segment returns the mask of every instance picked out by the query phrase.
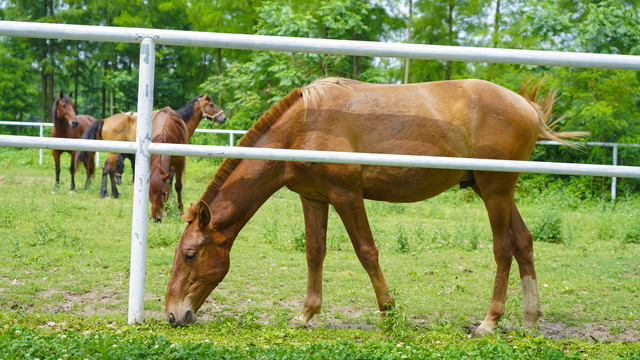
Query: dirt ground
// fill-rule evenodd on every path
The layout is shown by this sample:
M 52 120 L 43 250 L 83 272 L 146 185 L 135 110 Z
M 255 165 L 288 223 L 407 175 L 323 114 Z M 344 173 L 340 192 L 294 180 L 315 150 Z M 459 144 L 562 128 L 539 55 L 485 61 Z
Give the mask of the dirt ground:
M 538 323 L 538 329 L 533 331 L 540 334 L 546 338 L 557 340 L 568 339 L 578 339 L 596 342 L 640 342 L 640 320 L 628 322 L 623 326 L 612 324 L 582 323 L 577 325 L 568 325 L 563 322 L 550 322 L 542 318 Z M 97 290 L 79 295 L 65 290 L 62 294 L 65 300 L 36 310 L 34 304 L 14 304 L 9 306 L 11 311 L 38 311 L 56 313 L 68 313 L 78 312 L 79 316 L 95 314 L 115 313 L 122 311 L 121 306 L 117 305 L 108 310 L 104 308 L 106 304 L 114 304 L 119 302 L 116 298 L 122 299 L 122 294 L 116 296 L 112 293 Z M 340 308 L 339 313 L 343 315 L 341 320 L 331 315 L 331 311 L 326 312 L 311 321 L 310 328 L 319 327 L 332 327 L 338 329 L 356 328 L 361 329 L 376 329 L 376 324 L 353 322 L 345 322 L 344 317 L 356 319 L 363 313 L 364 309 L 348 308 Z M 222 311 L 220 304 L 208 300 L 198 313 L 198 322 L 212 321 L 221 314 L 232 316 L 241 315 L 242 311 L 234 312 Z M 428 329 L 433 318 L 409 320 L 416 326 Z M 148 310 L 145 314 L 147 318 L 164 319 L 164 312 L 156 310 L 152 311 Z M 503 322 L 496 327 L 495 331 L 508 332 L 517 328 Z M 462 326 L 462 330 L 471 335 L 480 324 L 478 323 Z M 263 323 L 267 323 L 273 320 L 274 314 L 264 314 L 256 313 Z M 299 307 L 298 302 L 288 302 L 280 305 L 295 312 Z M 53 294 L 44 292 L 45 298 Z M 162 302 L 160 298 L 155 298 L 151 300 Z

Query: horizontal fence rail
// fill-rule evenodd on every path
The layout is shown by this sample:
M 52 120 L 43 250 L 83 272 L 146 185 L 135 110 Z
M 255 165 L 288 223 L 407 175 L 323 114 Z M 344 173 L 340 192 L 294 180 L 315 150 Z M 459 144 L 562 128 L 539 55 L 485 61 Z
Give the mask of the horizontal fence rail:
M 171 155 L 274 160 L 285 161 L 334 163 L 431 168 L 513 172 L 545 173 L 552 174 L 640 178 L 640 167 L 603 165 L 504 160 L 425 156 L 344 152 L 240 147 L 151 143 L 149 147 L 149 153 Z M 5 146 L 34 148 L 39 147 L 50 149 L 69 149 L 78 150 L 89 147 L 103 151 L 135 153 L 137 145 L 132 142 L 84 140 L 51 138 L 45 138 L 42 142 L 34 143 L 33 137 L 0 135 L 0 145 Z
M 39 38 L 51 38 L 69 40 L 139 43 L 145 38 L 151 38 L 155 44 L 165 45 L 295 52 L 318 53 L 341 55 L 367 56 L 450 61 L 504 63 L 550 66 L 560 66 L 636 70 L 640 70 L 640 61 L 639 56 L 528 50 L 413 44 L 344 40 L 339 40 L 239 34 L 115 27 L 4 21 L 0 21 L 0 35 Z
M 317 152 L 294 150 L 159 144 L 150 143 L 151 113 L 156 45 L 165 45 L 315 53 L 456 61 L 524 64 L 531 65 L 581 67 L 631 70 L 640 70 L 640 56 L 465 47 L 318 39 L 183 31 L 7 21 L 0 21 L 0 36 L 10 36 L 89 41 L 140 43 L 140 54 L 137 111 L 139 115 L 136 143 L 104 142 L 80 143 L 85 140 L 58 139 L 0 135 L 0 146 L 47 148 L 136 153 L 136 175 L 134 190 L 131 247 L 129 310 L 129 323 L 144 321 L 143 313 L 149 179 L 149 155 L 156 153 L 316 162 L 362 163 L 370 165 L 407 166 L 496 171 L 539 172 L 559 174 L 634 177 L 640 177 L 640 167 L 532 162 L 397 155 L 327 152 Z

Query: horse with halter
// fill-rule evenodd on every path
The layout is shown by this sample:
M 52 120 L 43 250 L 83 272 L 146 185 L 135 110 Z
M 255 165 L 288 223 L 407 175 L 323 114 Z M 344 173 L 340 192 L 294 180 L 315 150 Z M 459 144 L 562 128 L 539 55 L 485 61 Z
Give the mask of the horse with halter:
M 176 111 L 176 113 L 180 116 L 187 126 L 188 130 L 188 139 L 192 136 L 203 118 L 222 125 L 226 120 L 226 116 L 223 110 L 222 110 L 214 103 L 212 98 L 208 94 L 204 94 L 193 99 Z M 133 169 L 134 168 L 135 154 L 120 154 L 116 163 L 116 184 L 121 184 L 121 178 L 124 168 L 124 158 L 129 159 Z
M 89 115 L 76 115 L 72 98 L 72 93 L 65 94 L 61 91 L 59 96 L 53 103 L 52 108 L 53 128 L 51 132 L 51 137 L 76 139 L 80 138 L 84 132 L 96 119 Z M 60 166 L 60 157 L 62 153 L 67 152 L 70 154 L 71 160 L 70 168 L 71 180 L 70 192 L 75 190 L 75 182 L 74 178 L 76 165 L 75 151 L 53 149 L 52 152 L 55 164 L 55 171 L 56 177 L 54 191 L 59 188 Z M 94 171 L 94 154 L 92 151 L 83 161 L 87 174 L 85 186 L 86 188 L 89 184 Z
M 458 184 L 471 188 L 483 200 L 488 213 L 493 235 L 493 248 L 497 268 L 492 297 L 486 317 L 475 332 L 490 333 L 503 313 L 511 264 L 514 256 L 519 266 L 523 295 L 524 323 L 526 327 L 534 326 L 542 314 L 534 265 L 532 238 L 519 213 L 514 200 L 514 189 L 520 174 L 502 172 L 280 161 L 229 158 L 224 161 L 197 204 L 191 206 L 183 217 L 188 223 L 177 244 L 166 296 L 165 312 L 168 322 L 174 326 L 194 322 L 198 311 L 211 291 L 222 281 L 229 269 L 229 252 L 238 233 L 265 201 L 284 186 L 300 195 L 305 222 L 308 274 L 307 293 L 297 320 L 304 325 L 320 311 L 322 302 L 322 270 L 325 256 L 329 204 L 333 206 L 345 226 L 357 256 L 372 282 L 379 309 L 384 312 L 394 306 L 394 300 L 378 263 L 378 253 L 368 221 L 363 199 L 393 202 L 416 202 L 432 197 Z M 554 132 L 551 111 L 554 100 L 553 92 L 536 102 L 537 86 L 522 96 L 490 82 L 472 79 L 401 85 L 370 84 L 346 79 L 326 78 L 302 89 L 295 89 L 264 114 L 241 140 L 239 146 L 290 149 L 418 155 L 517 160 L 528 160 L 538 139 L 550 139 L 571 145 L 566 139 L 585 134 L 572 132 Z

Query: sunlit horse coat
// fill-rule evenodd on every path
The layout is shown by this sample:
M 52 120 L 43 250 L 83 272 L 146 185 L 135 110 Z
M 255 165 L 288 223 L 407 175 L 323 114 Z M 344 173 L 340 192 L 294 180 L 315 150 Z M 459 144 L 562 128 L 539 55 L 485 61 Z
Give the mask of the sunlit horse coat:
M 490 332 L 503 313 L 511 262 L 514 255 L 518 263 L 522 285 L 525 326 L 533 326 L 542 313 L 534 268 L 532 239 L 515 205 L 514 190 L 519 174 L 494 172 L 298 162 L 226 159 L 198 203 L 192 206 L 184 217 L 189 223 L 176 246 L 174 262 L 166 298 L 166 316 L 172 326 L 195 321 L 195 313 L 229 270 L 229 252 L 238 233 L 258 209 L 274 192 L 285 186 L 300 195 L 305 219 L 308 278 L 307 294 L 298 320 L 304 324 L 320 311 L 322 300 L 322 266 L 326 251 L 328 205 L 332 205 L 345 225 L 356 253 L 372 282 L 379 308 L 384 311 L 395 304 L 378 262 L 378 253 L 368 222 L 363 199 L 397 202 L 414 202 L 434 196 L 458 184 L 471 187 L 483 200 L 487 209 L 493 233 L 494 254 L 497 266 L 493 295 L 486 317 L 478 329 L 478 333 Z M 293 149 L 521 160 L 528 159 L 538 139 L 551 139 L 563 142 L 577 133 L 556 133 L 549 127 L 554 96 L 548 96 L 540 105 L 503 87 L 481 80 L 458 80 L 405 85 L 378 85 L 343 79 L 330 78 L 319 81 L 301 90 L 296 89 L 265 113 L 240 142 L 240 146 Z M 528 97 L 535 98 L 536 89 Z

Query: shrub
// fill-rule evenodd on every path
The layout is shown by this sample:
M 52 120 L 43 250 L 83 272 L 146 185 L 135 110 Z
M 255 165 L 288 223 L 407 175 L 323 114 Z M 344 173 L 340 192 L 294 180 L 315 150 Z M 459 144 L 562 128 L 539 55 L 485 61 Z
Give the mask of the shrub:
M 544 212 L 542 216 L 534 225 L 532 229 L 532 238 L 535 240 L 553 243 L 563 243 L 562 230 L 562 220 L 558 212 L 551 211 L 549 212 Z

